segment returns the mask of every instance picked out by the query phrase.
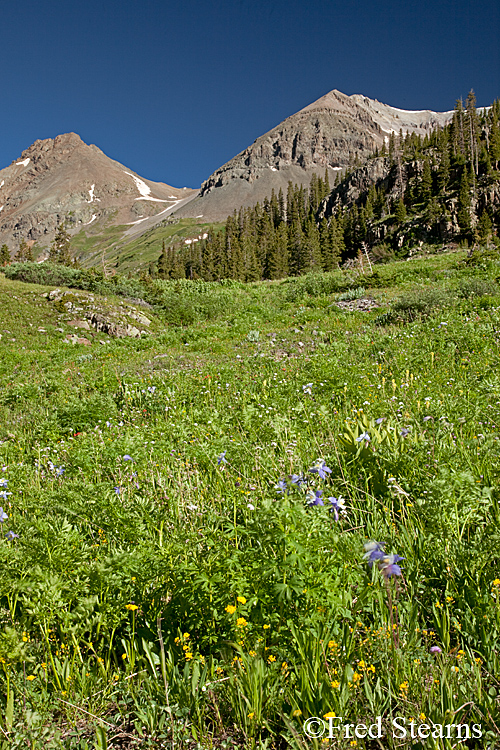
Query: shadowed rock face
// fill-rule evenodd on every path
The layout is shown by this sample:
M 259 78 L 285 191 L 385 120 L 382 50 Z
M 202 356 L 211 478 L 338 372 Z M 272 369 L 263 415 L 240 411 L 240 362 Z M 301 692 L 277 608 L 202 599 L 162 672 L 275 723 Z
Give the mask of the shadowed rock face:
M 71 234 L 83 229 L 89 232 L 101 231 L 107 225 L 121 225 L 136 222 L 138 227 L 151 216 L 161 213 L 165 215 L 178 205 L 179 201 L 197 192 L 186 188 L 177 189 L 165 184 L 145 180 L 119 163 L 109 158 L 97 146 L 85 144 L 77 134 L 69 133 L 58 136 L 54 139 L 39 140 L 23 152 L 21 156 L 0 172 L 0 244 L 5 242 L 11 251 L 15 251 L 21 238 L 45 248 L 49 247 L 58 226 L 65 221 Z
M 199 197 L 175 213 L 180 216 L 202 216 L 210 220 L 220 220 L 242 205 L 249 206 L 270 196 L 272 189 L 286 191 L 289 181 L 308 184 L 313 173 L 323 175 L 328 168 L 331 183 L 338 172 L 353 164 L 356 158 L 363 159 L 389 139 L 391 132 L 414 132 L 424 134 L 431 131 L 438 124 L 442 125 L 450 121 L 453 112 L 437 113 L 429 111 L 411 111 L 400 110 L 359 95 L 348 96 L 334 90 L 290 117 L 269 132 L 261 136 L 250 146 L 216 171 L 203 183 Z

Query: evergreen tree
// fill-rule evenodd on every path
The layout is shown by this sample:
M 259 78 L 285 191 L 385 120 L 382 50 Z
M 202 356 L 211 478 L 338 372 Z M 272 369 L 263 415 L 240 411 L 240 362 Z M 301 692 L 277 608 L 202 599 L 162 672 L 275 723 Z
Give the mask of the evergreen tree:
M 64 223 L 61 223 L 58 228 L 49 252 L 49 261 L 67 266 L 71 266 L 73 263 L 71 255 L 71 239 L 69 234 L 65 228 Z
M 470 186 L 467 167 L 463 167 L 458 200 L 458 206 L 457 217 L 460 228 L 466 233 L 470 230 L 471 222 L 471 211 Z
M 404 222 L 407 215 L 406 207 L 404 203 L 402 198 L 399 198 L 396 204 L 395 209 L 395 215 L 396 225 L 401 226 Z
M 19 243 L 19 248 L 14 259 L 17 262 L 33 262 L 33 257 L 31 248 L 24 239 Z
M 10 264 L 10 253 L 7 245 L 3 244 L 0 248 L 0 267 L 4 267 Z
M 486 243 L 491 236 L 493 229 L 493 225 L 490 217 L 486 209 L 484 209 L 479 219 L 476 229 L 477 237 L 480 243 Z
M 420 185 L 420 198 L 424 205 L 427 206 L 432 196 L 432 188 L 433 184 L 432 173 L 429 159 L 427 157 L 424 161 L 423 170 Z

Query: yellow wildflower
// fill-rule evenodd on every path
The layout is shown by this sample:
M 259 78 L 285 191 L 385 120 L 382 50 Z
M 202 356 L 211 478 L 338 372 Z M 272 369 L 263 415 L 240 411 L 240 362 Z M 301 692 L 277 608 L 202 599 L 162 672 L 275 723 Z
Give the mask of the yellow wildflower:
M 301 709 L 295 709 L 292 714 L 294 717 L 298 717 L 298 716 L 302 715 L 302 713 Z
M 255 714 L 256 713 L 252 712 L 248 714 L 248 718 L 251 719 L 253 719 L 255 715 Z
M 426 719 L 426 717 L 424 713 L 423 712 L 419 714 L 419 718 L 423 723 Z
M 340 682 L 337 680 L 335 680 L 331 682 L 331 687 L 335 689 L 339 688 L 340 686 Z
M 245 604 L 247 600 L 246 599 L 244 596 L 238 596 L 237 599 L 238 602 L 242 604 Z
M 336 718 L 336 713 L 332 711 L 324 715 L 323 718 L 327 719 L 332 718 Z
M 184 655 L 186 660 L 191 660 L 193 658 L 193 654 L 191 652 L 187 651 L 186 651 Z
M 36 677 L 35 675 L 29 675 L 25 678 L 30 681 L 31 681 L 37 678 Z
M 228 605 L 225 609 L 226 612 L 230 614 L 233 614 L 236 610 L 236 606 L 232 605 Z
M 267 661 L 270 663 L 272 663 L 276 661 L 276 657 L 272 655 L 269 655 Z
M 237 619 L 236 623 L 237 627 L 246 627 L 247 623 L 248 624 L 245 618 L 241 617 Z
M 138 606 L 134 604 L 127 604 L 125 608 L 131 611 L 134 611 L 138 609 Z
M 267 624 L 264 624 L 263 627 L 263 629 L 270 629 L 271 626 Z

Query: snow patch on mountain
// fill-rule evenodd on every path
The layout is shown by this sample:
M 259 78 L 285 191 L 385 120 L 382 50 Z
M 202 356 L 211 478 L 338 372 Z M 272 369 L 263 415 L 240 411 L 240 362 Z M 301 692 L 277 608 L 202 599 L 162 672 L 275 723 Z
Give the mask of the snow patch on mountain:
M 30 161 L 30 158 L 25 158 L 27 159 L 17 162 L 16 161 L 16 165 L 23 166 L 25 166 L 24 167 L 28 165 Z

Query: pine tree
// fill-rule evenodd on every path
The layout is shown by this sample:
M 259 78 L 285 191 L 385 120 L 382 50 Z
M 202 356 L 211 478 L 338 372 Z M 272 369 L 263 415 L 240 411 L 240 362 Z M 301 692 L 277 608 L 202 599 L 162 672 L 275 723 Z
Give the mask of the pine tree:
M 14 259 L 17 262 L 33 262 L 33 257 L 31 248 L 24 239 L 20 242 L 18 251 Z
M 424 205 L 427 206 L 432 196 L 432 187 L 433 183 L 432 174 L 429 158 L 424 160 L 423 170 L 420 185 L 420 198 Z
M 484 209 L 479 219 L 476 229 L 478 240 L 483 243 L 486 243 L 491 236 L 493 229 L 493 225 L 490 217 L 487 211 Z
M 165 248 L 165 242 L 163 239 L 162 246 L 162 252 L 159 257 L 157 264 L 157 274 L 160 279 L 165 279 L 169 277 L 170 268 L 168 261 L 168 256 L 167 252 Z
M 71 266 L 73 263 L 71 255 L 71 239 L 69 234 L 65 228 L 64 223 L 61 223 L 58 228 L 53 242 L 51 246 L 48 260 L 52 262 L 61 264 L 67 266 Z
M 465 232 L 470 231 L 471 221 L 471 211 L 470 186 L 467 167 L 463 167 L 458 200 L 457 218 L 460 228 Z
M 0 267 L 4 267 L 10 264 L 11 259 L 10 258 L 10 253 L 7 245 L 3 244 L 0 248 Z
M 397 203 L 395 209 L 395 217 L 397 225 L 400 226 L 404 223 L 407 215 L 406 207 L 401 197 Z

